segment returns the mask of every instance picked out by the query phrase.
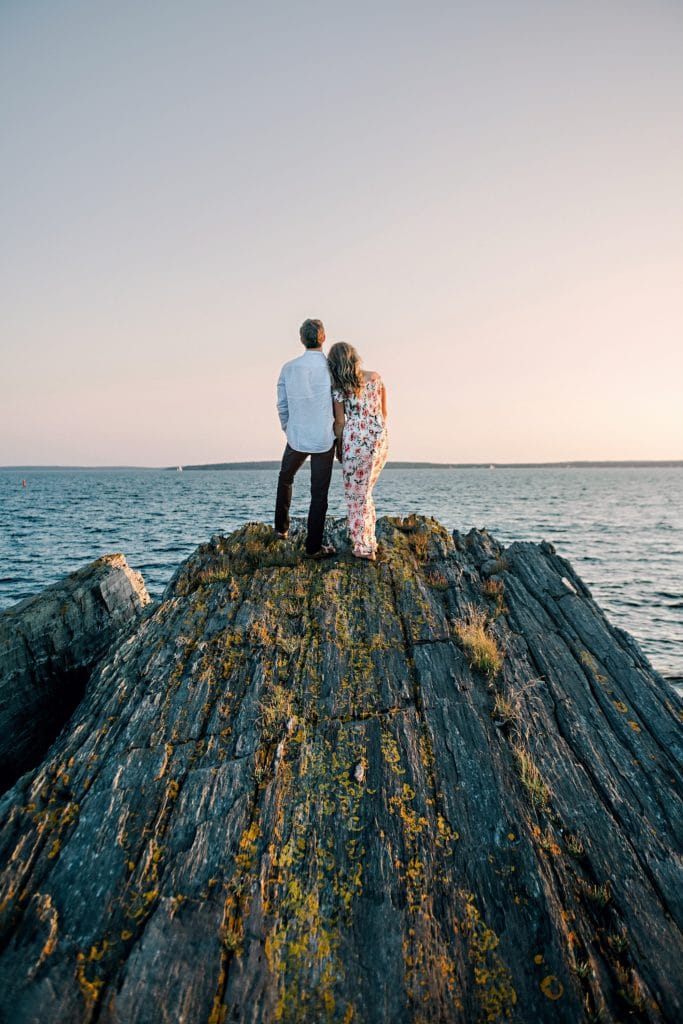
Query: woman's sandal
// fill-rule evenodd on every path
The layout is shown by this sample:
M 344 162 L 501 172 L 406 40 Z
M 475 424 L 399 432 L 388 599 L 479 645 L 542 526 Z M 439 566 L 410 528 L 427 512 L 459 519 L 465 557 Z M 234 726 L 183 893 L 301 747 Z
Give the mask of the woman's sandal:
M 355 550 L 353 550 L 352 553 L 354 557 L 359 559 L 371 561 L 376 561 L 376 554 L 367 554 L 358 552 Z

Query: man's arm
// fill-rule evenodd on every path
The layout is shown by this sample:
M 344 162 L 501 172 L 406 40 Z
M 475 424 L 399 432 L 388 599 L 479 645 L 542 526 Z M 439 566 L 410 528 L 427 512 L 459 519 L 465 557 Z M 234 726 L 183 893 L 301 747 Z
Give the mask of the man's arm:
M 284 377 L 284 368 L 280 375 L 277 384 L 277 410 L 282 429 L 286 431 L 289 415 L 286 387 Z

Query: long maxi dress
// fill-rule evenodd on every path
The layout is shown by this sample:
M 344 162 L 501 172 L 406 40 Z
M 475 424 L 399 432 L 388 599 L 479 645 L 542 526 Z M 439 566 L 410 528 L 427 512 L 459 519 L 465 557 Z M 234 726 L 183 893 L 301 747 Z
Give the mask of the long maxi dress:
M 379 475 L 386 462 L 388 453 L 388 434 L 382 411 L 382 379 L 378 377 L 365 382 L 360 394 L 344 395 L 337 390 L 333 390 L 333 399 L 344 404 L 345 422 L 342 439 L 342 471 L 344 491 L 348 510 L 348 527 L 354 551 L 362 555 L 374 555 L 377 548 L 375 533 L 376 514 L 372 491 Z

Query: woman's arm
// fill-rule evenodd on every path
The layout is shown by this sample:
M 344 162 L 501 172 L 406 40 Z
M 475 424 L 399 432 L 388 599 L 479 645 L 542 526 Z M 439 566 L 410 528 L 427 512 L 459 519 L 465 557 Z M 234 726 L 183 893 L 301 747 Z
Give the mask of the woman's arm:
M 387 416 L 387 400 L 386 387 L 383 382 L 382 385 L 381 401 L 383 418 L 386 420 Z
M 334 415 L 334 433 L 336 438 L 339 439 L 342 434 L 345 422 L 344 406 L 343 402 L 339 402 L 335 399 L 333 401 Z

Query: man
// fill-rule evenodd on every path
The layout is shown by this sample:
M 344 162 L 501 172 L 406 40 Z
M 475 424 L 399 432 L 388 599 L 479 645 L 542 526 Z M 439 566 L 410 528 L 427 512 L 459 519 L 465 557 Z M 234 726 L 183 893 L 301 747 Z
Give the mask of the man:
M 287 537 L 289 525 L 289 513 L 294 476 L 310 454 L 311 457 L 311 500 L 309 509 L 305 549 L 307 557 L 319 559 L 336 555 L 335 549 L 322 543 L 328 496 L 334 458 L 333 412 L 330 377 L 326 358 L 322 350 L 326 335 L 322 322 L 317 319 L 306 319 L 300 329 L 300 339 L 305 348 L 303 355 L 285 364 L 280 374 L 277 385 L 277 409 L 281 425 L 286 434 L 287 440 L 278 480 L 275 514 L 275 531 L 282 540 Z

